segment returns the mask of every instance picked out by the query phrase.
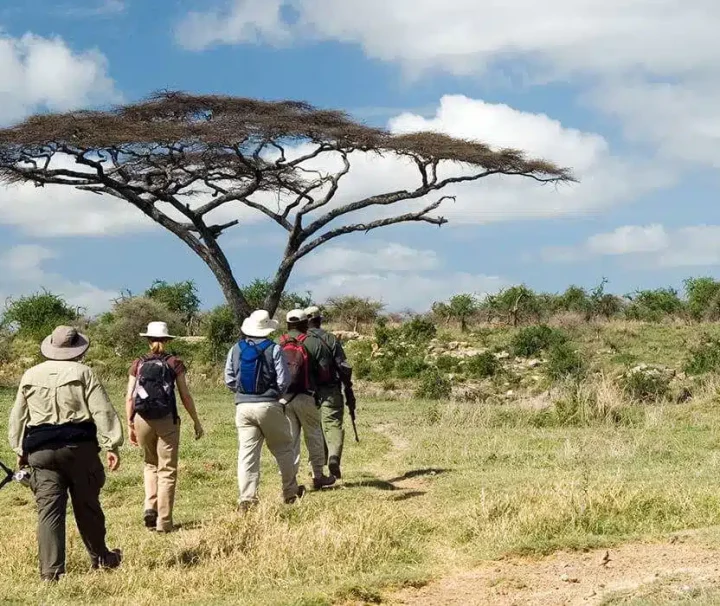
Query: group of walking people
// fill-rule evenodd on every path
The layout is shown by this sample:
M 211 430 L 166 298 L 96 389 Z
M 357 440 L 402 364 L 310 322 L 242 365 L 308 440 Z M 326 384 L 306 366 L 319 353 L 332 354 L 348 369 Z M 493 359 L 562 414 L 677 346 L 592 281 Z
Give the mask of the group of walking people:
M 243 322 L 239 341 L 229 350 L 224 372 L 225 383 L 235 395 L 235 419 L 238 435 L 238 472 L 239 506 L 243 512 L 258 502 L 261 448 L 266 443 L 280 470 L 284 503 L 294 503 L 305 494 L 305 487 L 298 482 L 301 460 L 301 432 L 308 451 L 314 490 L 334 485 L 342 476 L 341 464 L 344 439 L 343 421 L 345 404 L 354 411 L 351 370 L 339 339 L 323 329 L 320 309 L 315 306 L 287 313 L 287 332 L 276 342 L 270 338 L 280 327 L 267 311 L 256 310 Z M 89 339 L 71 326 L 59 326 L 42 342 L 41 351 L 46 360 L 23 374 L 10 416 L 9 439 L 19 467 L 29 470 L 29 483 L 37 503 L 40 574 L 43 580 L 55 581 L 65 574 L 65 525 L 68 496 L 72 503 L 78 530 L 95 569 L 112 569 L 121 565 L 122 551 L 107 547 L 105 518 L 100 502 L 100 492 L 105 482 L 105 472 L 99 453 L 105 450 L 109 471 L 116 471 L 120 465 L 119 449 L 124 441 L 122 424 L 104 388 L 91 368 L 81 363 L 90 345 Z M 142 521 L 147 528 L 163 534 L 174 530 L 173 511 L 177 480 L 181 421 L 176 393 L 192 422 L 196 440 L 205 434 L 186 380 L 186 369 L 182 360 L 168 351 L 168 344 L 173 338 L 164 322 L 151 322 L 142 336 L 148 340 L 150 352 L 132 363 L 129 374 L 125 409 L 130 443 L 143 449 L 145 497 Z

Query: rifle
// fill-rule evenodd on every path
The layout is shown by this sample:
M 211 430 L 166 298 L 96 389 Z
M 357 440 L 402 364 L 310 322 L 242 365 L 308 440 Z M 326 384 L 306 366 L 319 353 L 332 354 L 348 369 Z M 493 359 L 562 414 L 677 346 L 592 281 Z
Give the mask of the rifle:
M 5 473 L 5 478 L 0 481 L 0 490 L 14 479 L 14 474 L 13 470 L 9 468 L 0 460 L 0 470 Z
M 354 393 L 351 387 L 346 384 L 344 387 L 345 394 L 345 398 L 348 408 L 349 414 L 352 424 L 354 434 L 355 438 L 355 441 L 359 443 L 360 441 L 357 430 L 356 423 L 356 401 Z

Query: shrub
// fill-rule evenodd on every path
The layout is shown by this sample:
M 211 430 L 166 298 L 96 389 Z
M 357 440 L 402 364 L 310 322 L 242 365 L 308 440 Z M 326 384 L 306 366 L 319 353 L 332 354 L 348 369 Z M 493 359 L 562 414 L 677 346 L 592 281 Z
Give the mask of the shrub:
M 468 375 L 474 378 L 486 378 L 494 376 L 501 370 L 501 362 L 490 352 L 486 352 L 466 359 L 466 363 L 465 367 Z
M 684 304 L 677 291 L 671 288 L 661 288 L 653 290 L 640 290 L 626 297 L 633 303 L 626 309 L 625 314 L 629 319 L 653 322 L 659 321 L 665 317 L 674 315 L 682 312 L 684 308 Z
M 627 396 L 634 400 L 642 402 L 649 402 L 664 399 L 668 394 L 670 390 L 670 376 L 661 369 L 644 365 L 640 365 L 630 370 L 622 377 L 621 384 Z
M 451 373 L 458 372 L 460 368 L 461 364 L 461 360 L 457 357 L 446 355 L 441 355 L 435 360 L 435 364 L 438 369 L 439 370 L 446 373 Z
M 563 332 L 545 325 L 538 325 L 524 328 L 517 332 L 512 339 L 511 344 L 511 349 L 514 355 L 521 357 L 531 357 L 536 355 L 543 351 L 548 350 L 551 346 L 566 342 L 567 338 Z
M 99 342 L 113 349 L 118 355 L 128 358 L 144 354 L 147 349 L 147 343 L 139 335 L 146 330 L 148 323 L 152 321 L 163 321 L 167 323 L 171 334 L 182 335 L 184 331 L 183 319 L 180 315 L 171 311 L 161 302 L 144 297 L 132 297 L 119 300 L 114 305 L 111 311 L 102 316 L 96 327 Z
M 409 321 L 402 325 L 402 334 L 407 339 L 419 343 L 425 343 L 434 338 L 437 334 L 437 328 L 431 320 L 419 316 L 415 316 Z
M 684 369 L 688 374 L 696 375 L 719 371 L 720 369 L 720 339 L 704 335 L 699 344 L 690 349 L 689 357 L 685 364 Z
M 422 399 L 431 400 L 450 399 L 452 392 L 452 387 L 449 378 L 436 369 L 430 369 L 423 374 L 415 393 L 416 397 Z
M 265 301 L 271 290 L 272 286 L 272 282 L 267 279 L 257 279 L 240 289 L 252 309 L 263 309 L 265 306 Z M 281 295 L 279 303 L 279 309 L 288 311 L 295 308 L 305 308 L 311 305 L 312 300 L 312 296 L 310 292 L 303 293 L 289 292 L 284 291 Z
M 545 367 L 545 371 L 551 379 L 558 380 L 566 378 L 581 378 L 585 373 L 586 369 L 585 364 L 581 356 L 565 342 L 552 345 L 550 349 L 547 363 Z
M 480 307 L 486 312 L 488 320 L 499 319 L 513 325 L 517 325 L 530 319 L 537 319 L 541 317 L 543 310 L 543 303 L 533 290 L 524 285 L 519 285 L 503 290 L 497 294 L 487 296 Z
M 714 320 L 720 318 L 720 283 L 712 278 L 708 277 L 686 279 L 684 283 L 687 299 L 688 310 L 692 318 L 698 321 L 703 320 Z
M 8 300 L 2 323 L 5 327 L 14 327 L 19 337 L 39 341 L 45 338 L 56 326 L 64 324 L 72 324 L 79 319 L 78 309 L 72 307 L 61 297 L 49 292 L 43 292 Z
M 592 305 L 589 295 L 585 289 L 576 285 L 572 285 L 567 288 L 563 294 L 558 297 L 557 302 L 557 309 L 562 311 L 578 313 L 586 317 L 589 315 Z
M 161 280 L 155 280 L 150 287 L 145 293 L 145 297 L 155 300 L 165 305 L 169 310 L 178 314 L 182 317 L 183 321 L 189 328 L 193 327 L 200 308 L 200 300 L 197 294 L 197 289 L 195 283 L 191 280 L 171 284 Z
M 351 330 L 357 331 L 361 324 L 371 324 L 377 319 L 380 312 L 384 307 L 383 303 L 371 299 L 352 296 L 330 298 L 325 304 L 325 316 L 330 321 L 341 323 Z
M 408 356 L 399 358 L 394 365 L 394 375 L 400 379 L 407 379 L 419 377 L 424 372 L 428 370 L 428 365 L 421 356 Z
M 239 338 L 240 330 L 235 321 L 234 314 L 228 305 L 222 305 L 215 308 L 205 315 L 204 320 L 204 330 L 206 338 L 205 345 L 205 353 L 209 361 L 218 362 L 224 360 L 229 350 L 232 346 Z

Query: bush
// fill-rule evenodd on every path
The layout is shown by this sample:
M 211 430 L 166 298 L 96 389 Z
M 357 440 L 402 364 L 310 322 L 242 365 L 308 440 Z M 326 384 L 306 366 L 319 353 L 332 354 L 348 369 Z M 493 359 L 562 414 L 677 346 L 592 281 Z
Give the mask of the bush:
M 712 278 L 708 277 L 686 279 L 685 284 L 684 282 L 687 299 L 688 310 L 692 318 L 698 321 L 703 320 L 716 320 L 720 315 L 720 283 Z
M 465 367 L 468 375 L 474 378 L 488 378 L 496 375 L 501 369 L 501 363 L 490 351 L 467 358 Z
M 422 357 L 416 356 L 401 357 L 394 363 L 394 375 L 400 379 L 407 379 L 419 377 L 428 369 L 428 365 Z
M 267 279 L 256 279 L 248 285 L 242 287 L 241 290 L 251 308 L 256 309 L 263 309 L 265 306 L 265 301 L 272 288 L 272 282 Z M 305 308 L 311 305 L 312 297 L 310 292 L 303 293 L 289 292 L 284 291 L 281 295 L 279 303 L 279 309 L 288 311 L 297 308 Z
M 560 344 L 567 341 L 566 335 L 561 331 L 550 327 L 546 325 L 538 325 L 524 328 L 515 334 L 511 342 L 511 349 L 513 354 L 520 357 L 531 357 L 536 355 L 543 351 L 548 350 L 551 346 Z
M 8 300 L 2 323 L 6 327 L 11 327 L 15 329 L 19 337 L 39 342 L 52 332 L 57 325 L 72 324 L 79 319 L 78 310 L 69 306 L 65 300 L 59 296 L 49 292 L 44 292 Z
M 325 316 L 328 321 L 335 322 L 342 324 L 347 328 L 352 330 L 357 331 L 360 325 L 365 324 L 372 324 L 377 319 L 380 312 L 384 307 L 383 303 L 371 299 L 352 296 L 330 298 L 325 304 Z
M 720 369 L 720 339 L 704 335 L 699 344 L 691 348 L 689 358 L 685 363 L 684 370 L 689 374 L 696 375 L 719 371 Z
M 683 311 L 684 307 L 684 303 L 680 298 L 677 291 L 671 288 L 661 288 L 653 290 L 645 290 L 637 291 L 633 294 L 626 297 L 632 302 L 625 312 L 626 317 L 630 319 L 651 322 L 656 322 L 661 320 L 666 317 L 675 315 Z
M 531 319 L 537 320 L 541 317 L 543 310 L 543 302 L 533 290 L 524 285 L 517 285 L 502 291 L 495 295 L 488 295 L 481 305 L 481 309 L 486 312 L 488 320 L 497 319 L 516 325 Z
M 219 362 L 225 359 L 229 350 L 239 338 L 240 330 L 235 321 L 234 314 L 228 305 L 221 305 L 206 314 L 204 318 L 204 330 L 206 338 L 205 345 L 205 352 L 209 361 L 215 362 Z
M 437 328 L 431 320 L 419 316 L 415 316 L 409 321 L 402 325 L 402 333 L 405 338 L 411 341 L 419 343 L 425 343 L 434 338 L 437 334 Z
M 650 402 L 664 399 L 668 394 L 670 390 L 670 378 L 667 373 L 661 369 L 644 365 L 640 365 L 630 370 L 622 377 L 621 384 L 627 396 L 634 400 L 642 402 Z
M 435 360 L 435 364 L 438 370 L 447 373 L 454 373 L 459 371 L 461 366 L 461 360 L 456 357 L 448 355 L 441 355 Z
M 415 393 L 417 398 L 429 400 L 433 400 L 450 399 L 452 392 L 452 387 L 449 378 L 436 369 L 430 369 L 423 374 Z
M 192 327 L 199 311 L 200 307 L 200 300 L 197 294 L 197 289 L 195 283 L 190 280 L 172 284 L 166 282 L 161 280 L 155 280 L 151 286 L 145 293 L 145 297 L 155 300 L 163 304 L 171 311 L 180 315 L 187 327 Z
M 550 348 L 547 364 L 545 370 L 548 375 L 551 379 L 558 380 L 568 378 L 581 378 L 585 373 L 586 369 L 585 364 L 581 356 L 572 348 L 566 343 L 557 343 Z
M 133 297 L 122 299 L 115 303 L 111 311 L 103 315 L 96 327 L 99 342 L 111 348 L 121 357 L 128 358 L 144 354 L 147 350 L 147 342 L 138 335 L 146 330 L 148 323 L 154 321 L 163 321 L 167 323 L 171 334 L 182 335 L 184 331 L 183 319 L 180 315 L 169 310 L 163 303 L 144 297 Z

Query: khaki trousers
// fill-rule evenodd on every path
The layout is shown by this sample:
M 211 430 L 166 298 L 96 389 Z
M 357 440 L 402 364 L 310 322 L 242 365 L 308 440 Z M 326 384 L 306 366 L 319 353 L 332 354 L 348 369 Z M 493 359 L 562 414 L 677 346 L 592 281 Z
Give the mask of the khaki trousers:
M 174 422 L 171 414 L 161 419 L 146 420 L 137 415 L 135 419 L 135 426 L 138 442 L 144 452 L 144 462 L 145 510 L 157 511 L 157 530 L 163 532 L 172 531 L 173 523 L 172 516 L 176 489 L 180 434 L 180 419 Z
M 292 445 L 292 436 L 289 422 L 282 403 L 276 402 L 265 402 L 240 403 L 236 405 L 236 422 L 239 443 L 238 466 L 239 499 L 241 503 L 256 502 L 260 477 L 260 459 L 263 444 L 266 440 L 268 448 L 275 458 L 281 473 L 282 481 L 283 498 L 288 499 L 297 495 L 298 490 Z
M 292 438 L 292 444 L 296 476 L 299 471 L 301 451 L 300 433 L 303 432 L 314 479 L 323 477 L 325 461 L 324 442 L 321 421 L 320 411 L 313 396 L 305 394 L 298 394 L 287 398 L 286 413 L 290 423 Z
M 36 500 L 38 515 L 38 528 L 37 535 L 39 547 L 40 573 L 45 578 L 54 578 L 65 573 L 66 541 L 66 512 L 69 493 L 77 526 L 82 540 L 93 562 L 107 554 L 105 519 L 99 500 L 100 491 L 105 481 L 105 474 L 96 443 L 78 443 L 55 449 L 35 451 L 27 458 L 32 470 L 30 484 Z

